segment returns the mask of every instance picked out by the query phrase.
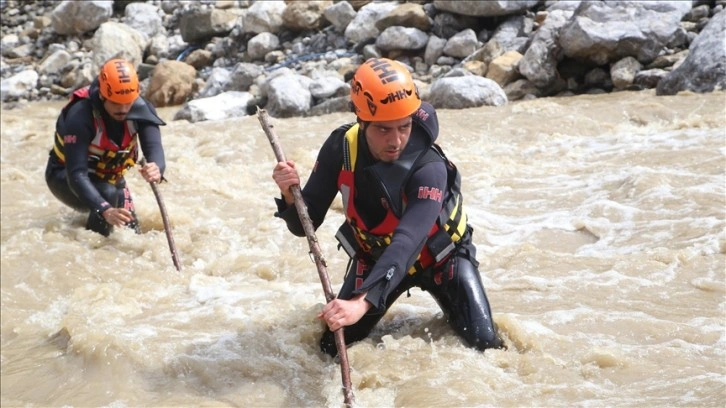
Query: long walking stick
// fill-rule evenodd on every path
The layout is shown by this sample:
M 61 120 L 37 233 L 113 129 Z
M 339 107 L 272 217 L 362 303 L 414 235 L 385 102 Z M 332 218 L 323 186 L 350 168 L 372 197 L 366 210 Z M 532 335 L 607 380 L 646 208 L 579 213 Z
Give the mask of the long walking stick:
M 335 298 L 326 269 L 326 262 L 322 255 L 315 233 L 312 222 L 309 216 L 299 185 L 295 185 L 290 188 L 295 198 L 295 205 L 300 219 L 306 234 L 309 246 L 314 258 L 321 281 L 327 302 L 331 301 Z M 336 344 L 340 359 L 342 379 L 344 390 L 344 402 L 347 407 L 351 407 L 354 399 L 350 377 L 350 373 L 344 336 L 343 327 L 334 332 Z M 273 126 L 269 122 L 266 110 L 258 109 L 258 118 L 270 142 L 278 162 L 285 162 L 286 160 L 284 153 L 273 130 Z
M 171 230 L 171 226 L 169 221 L 163 199 L 156 183 L 152 182 L 149 183 L 156 198 L 160 211 L 169 247 L 174 265 L 178 271 L 181 271 L 181 267 L 179 262 L 179 258 L 173 238 Z M 146 163 L 146 159 L 142 157 L 139 163 L 142 167 Z

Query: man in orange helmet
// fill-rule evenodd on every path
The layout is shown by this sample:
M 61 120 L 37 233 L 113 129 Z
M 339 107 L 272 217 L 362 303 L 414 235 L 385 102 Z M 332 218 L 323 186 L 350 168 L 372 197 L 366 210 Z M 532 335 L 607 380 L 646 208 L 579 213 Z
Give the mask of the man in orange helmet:
M 140 95 L 139 81 L 134 65 L 122 59 L 112 59 L 104 64 L 97 78 L 88 86 L 77 90 L 72 94 L 69 102 L 62 110 L 57 120 L 53 147 L 50 152 L 45 174 L 47 184 L 53 195 L 65 204 L 79 211 L 90 211 L 86 228 L 108 236 L 115 226 L 128 226 L 140 233 L 131 195 L 124 179 L 125 172 L 136 164 L 139 143 L 147 162 L 139 171 L 147 182 L 161 182 L 165 166 L 165 160 L 159 126 L 166 124 L 158 116 L 153 106 Z
M 345 326 L 346 344 L 364 339 L 399 296 L 413 287 L 419 287 L 432 295 L 459 336 L 470 346 L 480 350 L 504 347 L 493 320 L 479 272 L 472 232 L 463 207 L 459 172 L 435 142 L 438 135 L 438 120 L 434 107 L 421 100 L 408 69 L 397 61 L 379 58 L 368 60 L 357 69 L 351 81 L 351 102 L 358 121 L 338 127 L 323 144 L 312 172 L 302 192 L 313 226 L 318 229 L 336 195 L 340 190 L 346 220 L 335 236 L 351 258 L 339 296 L 325 305 L 318 317 L 326 322 L 328 327 L 321 339 L 321 350 L 334 357 L 338 352 L 332 332 Z M 293 160 L 276 164 L 272 176 L 281 191 L 275 216 L 284 219 L 293 235 L 306 236 L 295 207 L 291 186 L 301 184 Z

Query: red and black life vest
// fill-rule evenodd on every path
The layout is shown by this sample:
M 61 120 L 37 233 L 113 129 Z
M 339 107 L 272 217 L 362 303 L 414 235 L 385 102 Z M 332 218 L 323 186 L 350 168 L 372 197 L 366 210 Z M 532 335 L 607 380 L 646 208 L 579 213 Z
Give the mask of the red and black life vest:
M 338 178 L 338 188 L 341 193 L 346 220 L 336 236 L 350 257 L 365 256 L 376 258 L 391 242 L 392 238 L 406 204 L 405 197 L 400 191 L 411 172 L 415 171 L 422 161 L 443 160 L 447 166 L 448 178 L 448 193 L 445 197 L 440 215 L 429 232 L 427 242 L 414 264 L 409 268 L 408 273 L 413 274 L 433 265 L 444 262 L 465 233 L 467 225 L 467 219 L 462 203 L 463 199 L 460 190 L 460 177 L 455 167 L 444 155 L 437 145 L 431 143 L 425 145 L 421 152 L 415 152 L 416 158 L 406 168 L 398 167 L 387 174 L 378 174 L 379 181 L 385 190 L 390 200 L 387 212 L 382 222 L 377 225 L 366 225 L 355 206 L 355 166 L 358 153 L 358 139 L 359 125 L 355 124 L 346 131 L 344 138 L 344 156 L 342 169 Z
M 123 176 L 128 169 L 134 166 L 138 157 L 138 133 L 135 121 L 127 119 L 124 124 L 124 132 L 121 145 L 114 143 L 108 136 L 105 124 L 97 109 L 93 107 L 93 115 L 95 135 L 88 148 L 88 163 L 89 173 L 96 175 L 100 179 L 113 183 Z M 61 111 L 64 116 L 70 107 L 79 100 L 90 98 L 89 85 L 73 92 L 68 103 Z M 53 151 L 61 164 L 65 164 L 64 145 L 64 138 L 56 131 L 54 142 Z

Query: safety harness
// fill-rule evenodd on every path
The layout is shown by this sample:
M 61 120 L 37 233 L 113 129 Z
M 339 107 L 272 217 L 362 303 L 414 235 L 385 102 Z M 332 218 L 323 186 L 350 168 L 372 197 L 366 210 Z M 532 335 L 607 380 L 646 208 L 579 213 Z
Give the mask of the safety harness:
M 445 262 L 466 231 L 467 219 L 462 203 L 460 176 L 454 164 L 448 160 L 439 146 L 434 143 L 425 143 L 419 148 L 408 152 L 396 161 L 396 166 L 379 167 L 373 170 L 389 201 L 387 213 L 382 222 L 375 226 L 367 226 L 358 213 L 354 203 L 355 191 L 354 173 L 358 149 L 359 124 L 355 124 L 348 129 L 344 136 L 344 153 L 342 169 L 338 178 L 338 187 L 341 194 L 347 222 L 341 226 L 336 236 L 341 246 L 351 258 L 361 258 L 375 262 L 392 240 L 394 231 L 399 222 L 406 205 L 406 198 L 402 192 L 406 182 L 412 173 L 424 164 L 435 161 L 444 161 L 447 169 L 447 191 L 438 219 L 429 232 L 426 244 L 416 260 L 407 272 L 412 275 L 429 267 Z
M 97 108 L 93 106 L 93 116 L 95 135 L 88 148 L 88 163 L 89 173 L 93 174 L 100 179 L 113 184 L 124 175 L 127 170 L 135 165 L 138 155 L 138 132 L 135 120 L 125 120 L 124 125 L 124 132 L 121 145 L 117 145 L 110 139 L 106 130 L 106 126 Z M 53 151 L 60 165 L 65 163 L 64 146 L 64 137 L 56 131 L 54 139 Z M 90 98 L 90 86 L 86 86 L 73 92 L 69 102 L 63 109 L 63 116 L 67 111 L 72 105 L 80 100 Z

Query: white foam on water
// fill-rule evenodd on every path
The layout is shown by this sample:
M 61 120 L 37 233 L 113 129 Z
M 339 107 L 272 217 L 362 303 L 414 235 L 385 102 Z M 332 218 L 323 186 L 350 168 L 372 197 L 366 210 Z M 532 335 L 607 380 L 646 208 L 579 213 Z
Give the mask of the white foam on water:
M 673 99 L 624 92 L 601 97 L 551 98 L 496 108 L 441 112 L 441 144 L 462 172 L 465 203 L 492 312 L 510 349 L 481 352 L 468 348 L 452 330 L 429 294 L 415 290 L 399 299 L 368 338 L 348 348 L 354 392 L 360 406 L 530 406 L 534 400 L 540 406 L 722 405 L 724 346 L 726 220 L 724 216 L 724 120 L 700 101 L 710 95 L 679 95 Z M 2 114 L 3 212 L 2 259 L 3 405 L 70 406 L 341 406 L 341 367 L 318 350 L 323 324 L 315 317 L 325 302 L 320 280 L 305 238 L 292 237 L 274 213 L 274 197 L 280 195 L 269 177 L 275 160 L 255 117 L 219 123 L 171 123 L 164 130 L 168 183 L 161 183 L 183 269 L 175 271 L 154 196 L 133 169 L 128 175 L 144 234 L 119 229 L 107 239 L 83 229 L 86 216 L 65 209 L 46 190 L 41 181 L 53 122 L 27 131 L 11 110 Z M 297 162 L 305 179 L 331 123 L 344 123 L 351 116 L 342 114 L 317 118 L 274 120 L 289 157 Z M 340 287 L 347 260 L 332 237 L 343 219 L 338 200 L 317 232 L 334 292 Z M 47 340 L 62 329 L 68 330 L 67 348 L 61 339 Z

